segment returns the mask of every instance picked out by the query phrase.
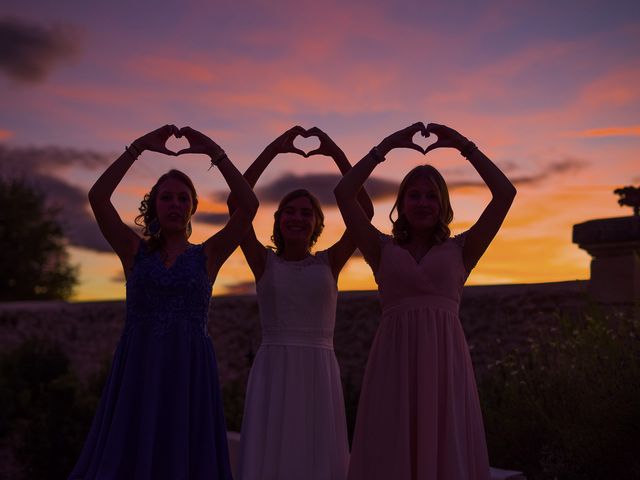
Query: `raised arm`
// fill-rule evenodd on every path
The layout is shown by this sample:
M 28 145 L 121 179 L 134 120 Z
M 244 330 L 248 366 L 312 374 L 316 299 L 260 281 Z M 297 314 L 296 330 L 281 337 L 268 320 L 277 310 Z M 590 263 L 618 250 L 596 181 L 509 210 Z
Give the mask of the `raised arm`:
M 254 187 L 259 178 L 274 158 L 281 153 L 296 153 L 300 155 L 305 156 L 304 152 L 294 146 L 293 142 L 296 136 L 305 134 L 305 129 L 299 126 L 294 126 L 272 141 L 256 159 L 244 173 L 244 177 L 250 186 Z M 250 267 L 254 275 L 256 281 L 260 279 L 264 270 L 267 252 L 266 248 L 257 238 L 252 225 L 247 232 L 240 243 L 241 248 Z M 236 207 L 236 198 L 233 191 L 228 200 L 230 212 L 233 212 Z
M 250 227 L 258 207 L 258 201 L 253 191 L 242 175 L 231 162 L 220 146 L 203 134 L 189 127 L 181 128 L 179 134 L 183 136 L 189 141 L 190 147 L 180 151 L 178 155 L 185 153 L 201 153 L 209 156 L 212 164 L 218 168 L 222 174 L 232 193 L 237 200 L 235 209 L 227 223 L 222 229 L 204 242 L 204 250 L 207 257 L 207 267 L 209 278 L 213 281 L 222 265 L 233 252 Z
M 499 230 L 516 194 L 516 188 L 495 164 L 477 148 L 475 144 L 453 129 L 443 125 L 429 123 L 426 128 L 427 134 L 435 134 L 438 140 L 427 148 L 425 153 L 437 148 L 456 148 L 471 163 L 491 191 L 492 198 L 477 221 L 468 231 L 463 250 L 463 259 L 465 267 L 468 272 L 474 267 L 484 253 Z
M 425 128 L 422 123 L 416 123 L 385 138 L 378 146 L 374 148 L 352 168 L 345 174 L 334 190 L 337 202 L 348 230 L 353 239 L 374 272 L 377 271 L 380 258 L 380 244 L 379 239 L 380 233 L 371 223 L 370 219 L 357 200 L 358 193 L 364 183 L 378 164 L 385 160 L 385 156 L 394 148 L 408 148 L 424 153 L 421 147 L 413 143 L 412 138 L 418 131 L 426 135 Z
M 318 155 L 323 155 L 330 156 L 334 161 L 341 173 L 344 175 L 351 169 L 351 165 L 343 151 L 337 145 L 326 133 L 317 127 L 313 127 L 307 131 L 307 135 L 316 136 L 320 139 L 320 146 L 316 149 L 308 153 L 307 156 Z M 328 249 L 329 259 L 334 277 L 337 279 L 340 272 L 355 250 L 356 245 L 347 228 L 338 241 Z M 357 200 L 369 221 L 374 215 L 373 205 L 367 193 L 364 188 L 360 188 L 357 195 Z
M 169 155 L 176 155 L 164 146 L 168 138 L 178 133 L 176 125 L 166 125 L 139 138 L 132 143 L 119 158 L 114 161 L 98 179 L 88 193 L 89 201 L 100 229 L 105 238 L 119 257 L 122 263 L 126 275 L 131 267 L 140 242 L 140 237 L 122 221 L 111 201 L 111 197 L 117 186 L 141 153 L 147 150 L 163 153 Z

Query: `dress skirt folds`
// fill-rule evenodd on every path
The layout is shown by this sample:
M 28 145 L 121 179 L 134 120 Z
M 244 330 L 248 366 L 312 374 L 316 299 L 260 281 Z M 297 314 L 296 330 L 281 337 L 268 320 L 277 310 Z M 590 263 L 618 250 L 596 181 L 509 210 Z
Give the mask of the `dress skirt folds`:
M 489 465 L 484 429 L 472 364 L 468 348 L 458 315 L 461 291 L 467 276 L 462 260 L 464 234 L 433 247 L 418 263 L 411 254 L 388 237 L 383 238 L 382 253 L 376 279 L 379 286 L 383 315 L 370 352 L 360 397 L 348 476 L 349 480 L 395 479 L 400 480 L 489 480 Z
M 348 446 L 344 402 L 338 365 L 333 348 L 333 336 L 336 309 L 337 289 L 325 251 L 300 261 L 285 261 L 269 250 L 265 270 L 257 285 L 262 331 L 262 342 L 254 360 L 249 379 L 245 403 L 237 479 L 245 480 L 345 480 L 348 466 Z
M 218 382 L 216 359 L 206 326 L 212 285 L 208 278 L 202 245 L 190 246 L 169 269 L 165 267 L 157 252 L 149 251 L 142 242 L 127 283 L 127 316 L 124 330 L 113 359 L 111 370 L 83 450 L 69 479 L 96 480 L 124 479 L 147 480 L 197 480 L 231 480 L 224 418 Z

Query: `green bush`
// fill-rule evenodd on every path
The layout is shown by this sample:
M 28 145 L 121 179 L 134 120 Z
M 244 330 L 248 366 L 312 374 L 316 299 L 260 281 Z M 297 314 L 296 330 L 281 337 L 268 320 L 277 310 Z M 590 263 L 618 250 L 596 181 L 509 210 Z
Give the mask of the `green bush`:
M 58 479 L 67 477 L 79 455 L 98 401 L 97 380 L 88 387 L 82 385 L 69 369 L 69 360 L 59 347 L 46 341 L 31 338 L 15 349 L 0 356 L 0 440 L 11 439 L 13 455 L 20 465 L 24 478 Z
M 246 380 L 235 380 L 227 382 L 222 385 L 221 390 L 226 427 L 228 431 L 233 431 L 240 432 L 241 430 L 246 389 Z
M 557 326 L 539 333 L 526 352 L 513 351 L 494 364 L 479 386 L 492 465 L 521 469 L 531 480 L 564 479 L 640 478 L 640 342 L 640 321 L 635 312 L 617 313 L 593 308 L 576 320 L 557 315 Z

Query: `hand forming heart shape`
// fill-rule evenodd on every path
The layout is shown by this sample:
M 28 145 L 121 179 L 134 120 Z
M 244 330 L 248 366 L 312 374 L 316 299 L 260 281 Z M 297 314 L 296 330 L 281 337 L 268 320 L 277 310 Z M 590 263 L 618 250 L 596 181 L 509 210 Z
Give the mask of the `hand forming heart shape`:
M 141 151 L 148 150 L 168 155 L 175 156 L 190 153 L 206 154 L 212 157 L 218 156 L 223 151 L 221 147 L 208 137 L 200 132 L 190 127 L 184 127 L 179 129 L 174 125 L 168 124 L 144 135 L 133 142 L 137 150 Z M 186 140 L 188 145 L 184 146 L 184 139 L 181 145 L 176 144 L 183 136 Z M 186 147 L 180 149 L 176 152 L 175 148 L 180 146 Z
M 184 135 L 176 134 L 178 135 L 173 135 L 168 138 L 165 143 L 165 147 L 176 156 L 180 154 L 176 152 L 188 153 L 185 151 L 192 147 L 188 139 Z
M 321 145 L 321 141 L 317 134 L 313 134 L 306 130 L 305 129 L 304 133 L 300 133 L 296 135 L 293 139 L 292 145 L 297 149 L 300 150 L 304 157 L 307 158 L 312 155 L 318 153 L 312 153 L 319 149 Z
M 421 150 L 424 155 L 430 150 L 430 147 L 438 142 L 438 138 L 436 134 L 432 135 L 427 133 L 426 137 L 423 132 L 417 131 L 413 136 L 411 140 L 413 144 L 417 146 Z
M 424 154 L 438 148 L 455 148 L 459 150 L 463 148 L 469 141 L 462 135 L 452 128 L 440 124 L 430 123 L 425 127 L 422 122 L 417 122 L 386 137 L 378 146 L 380 151 L 385 155 L 390 151 L 397 148 L 406 148 L 418 151 Z M 437 138 L 430 138 L 432 134 Z
M 279 147 L 278 153 L 285 153 L 287 152 L 296 153 L 306 158 L 315 155 L 323 155 L 333 157 L 343 154 L 341 149 L 335 143 L 326 133 L 317 127 L 313 127 L 309 129 L 305 129 L 299 126 L 295 126 L 287 131 L 277 139 L 273 143 Z

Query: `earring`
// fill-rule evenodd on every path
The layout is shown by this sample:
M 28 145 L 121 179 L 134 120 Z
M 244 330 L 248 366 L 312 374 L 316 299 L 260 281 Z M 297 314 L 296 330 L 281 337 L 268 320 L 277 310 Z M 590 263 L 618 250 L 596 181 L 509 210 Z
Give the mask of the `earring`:
M 147 230 L 151 236 L 157 238 L 159 237 L 161 232 L 161 228 L 159 222 L 157 218 L 155 218 L 147 225 Z

